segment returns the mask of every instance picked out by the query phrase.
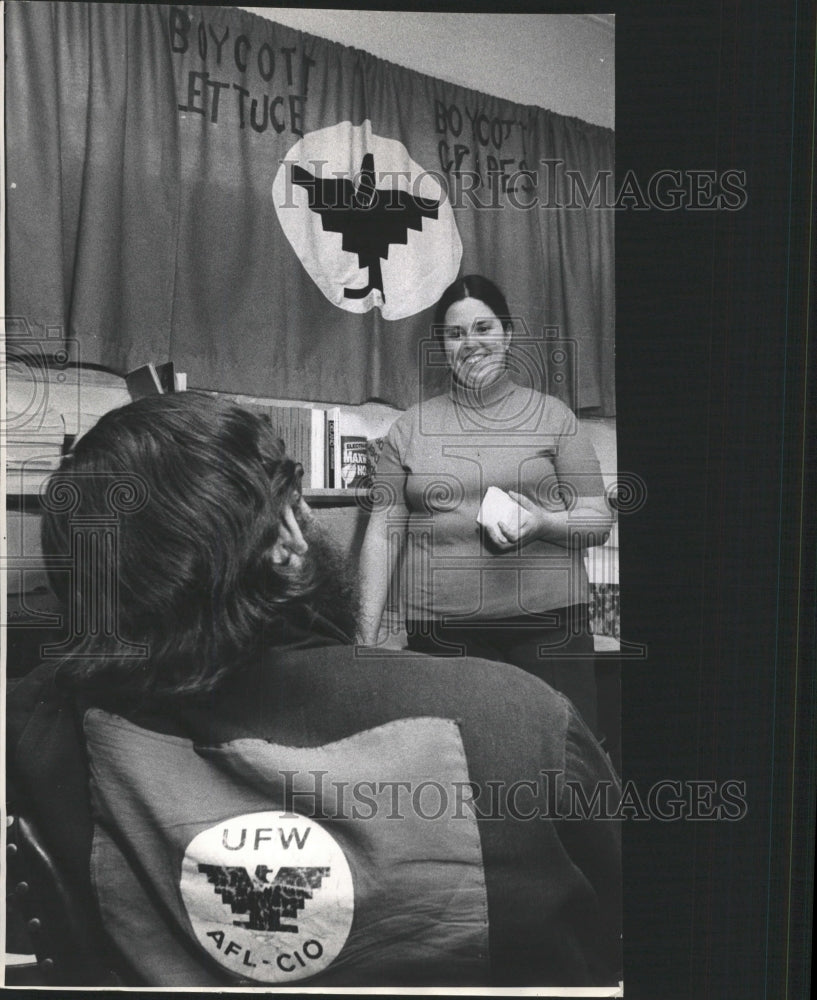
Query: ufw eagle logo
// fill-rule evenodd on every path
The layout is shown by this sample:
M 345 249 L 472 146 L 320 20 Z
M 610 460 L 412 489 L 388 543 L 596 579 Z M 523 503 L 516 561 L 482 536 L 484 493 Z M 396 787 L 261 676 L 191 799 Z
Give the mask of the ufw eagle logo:
M 323 231 L 342 233 L 342 250 L 358 254 L 359 268 L 368 268 L 368 284 L 362 289 L 344 288 L 344 297 L 351 299 L 363 299 L 373 290 L 378 290 L 385 301 L 380 260 L 388 258 L 390 244 L 407 244 L 408 229 L 421 231 L 423 218 L 437 219 L 440 201 L 420 198 L 399 189 L 382 189 L 376 187 L 373 153 L 367 153 L 363 156 L 357 189 L 352 180 L 339 178 L 325 179 L 316 177 L 297 165 L 292 167 L 292 182 L 307 190 L 310 209 L 321 216 Z
M 233 925 L 259 931 L 276 931 L 298 933 L 297 923 L 283 923 L 283 919 L 294 920 L 307 901 L 313 897 L 312 890 L 320 888 L 323 880 L 330 875 L 330 867 L 281 867 L 273 879 L 269 878 L 273 870 L 266 865 L 257 865 L 253 877 L 244 866 L 223 866 L 199 863 L 198 870 L 205 875 L 225 904 L 229 904 L 233 914 L 248 914 L 248 920 L 234 920 Z

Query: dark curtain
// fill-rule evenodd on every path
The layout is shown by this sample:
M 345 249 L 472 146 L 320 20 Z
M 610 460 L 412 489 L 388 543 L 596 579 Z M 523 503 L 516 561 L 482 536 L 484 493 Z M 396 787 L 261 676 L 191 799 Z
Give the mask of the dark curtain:
M 147 6 L 18 3 L 6 9 L 6 91 L 8 270 L 7 311 L 40 329 L 61 327 L 66 337 L 77 339 L 82 359 L 127 370 L 145 359 L 167 356 L 173 322 L 173 293 L 180 198 L 179 137 L 172 68 L 164 47 L 156 43 L 163 33 L 161 8 Z
M 6 6 L 7 310 L 41 336 L 60 328 L 76 358 L 126 371 L 150 360 L 173 360 L 192 386 L 271 397 L 356 403 L 375 398 L 404 407 L 418 399 L 434 300 L 456 273 L 482 272 L 502 286 L 517 320 L 519 354 L 535 359 L 538 383 L 577 409 L 604 416 L 614 414 L 614 278 L 612 209 L 584 204 L 567 172 L 578 171 L 585 191 L 613 167 L 613 134 L 608 130 L 443 83 L 344 46 L 287 28 L 237 9 L 119 4 L 11 3 Z M 344 174 L 358 205 L 352 230 L 334 225 L 294 180 L 296 164 L 318 180 Z M 387 211 L 379 228 L 365 227 L 365 155 L 369 154 L 382 197 L 394 187 L 435 206 L 413 221 L 402 200 L 403 229 Z

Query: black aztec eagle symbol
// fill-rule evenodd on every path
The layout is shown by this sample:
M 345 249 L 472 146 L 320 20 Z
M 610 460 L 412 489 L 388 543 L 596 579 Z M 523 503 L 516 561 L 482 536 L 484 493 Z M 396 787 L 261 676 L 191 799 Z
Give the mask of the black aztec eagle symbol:
M 199 863 L 198 869 L 214 887 L 214 891 L 229 905 L 232 913 L 249 915 L 247 920 L 234 920 L 232 925 L 260 931 L 298 932 L 297 924 L 282 924 L 283 919 L 295 920 L 307 899 L 312 899 L 312 890 L 321 887 L 322 880 L 330 874 L 330 867 L 281 867 L 271 882 L 268 877 L 272 871 L 267 865 L 257 865 L 253 878 L 244 866 L 224 866 Z
M 440 201 L 415 197 L 407 191 L 376 188 L 373 153 L 366 153 L 362 160 L 359 185 L 356 189 L 352 180 L 339 178 L 325 179 L 317 178 L 297 165 L 293 165 L 292 182 L 307 190 L 310 209 L 321 216 L 323 231 L 342 233 L 342 249 L 357 254 L 360 268 L 368 268 L 368 285 L 361 289 L 344 288 L 344 297 L 352 299 L 363 298 L 376 288 L 385 299 L 380 259 L 388 259 L 389 245 L 406 244 L 409 229 L 421 231 L 423 218 L 437 219 Z

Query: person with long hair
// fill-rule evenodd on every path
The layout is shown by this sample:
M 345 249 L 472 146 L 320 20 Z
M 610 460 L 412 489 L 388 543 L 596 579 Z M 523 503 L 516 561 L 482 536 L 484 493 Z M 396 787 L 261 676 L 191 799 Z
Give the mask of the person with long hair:
M 49 502 L 43 522 L 43 550 L 70 553 L 72 533 L 87 519 L 110 517 L 110 501 L 123 493 L 124 512 L 117 531 L 116 630 L 84 629 L 70 648 L 58 673 L 75 686 L 139 692 L 143 696 L 206 695 L 268 645 L 285 645 L 299 631 L 321 628 L 346 640 L 354 628 L 353 582 L 327 541 L 317 531 L 302 495 L 302 467 L 288 457 L 270 425 L 240 408 L 201 394 L 190 393 L 146 398 L 108 414 L 79 441 L 50 485 L 57 502 Z M 57 570 L 51 573 L 51 587 L 81 621 L 96 592 L 97 567 L 90 559 L 73 562 L 70 573 Z M 62 491 L 72 484 L 81 490 L 80 509 L 59 502 Z M 133 647 L 142 644 L 150 656 L 136 657 Z
M 605 542 L 612 520 L 596 455 L 572 411 L 555 397 L 538 391 L 536 365 L 518 365 L 520 380 L 512 380 L 508 368 L 514 325 L 505 297 L 493 281 L 476 274 L 456 280 L 441 296 L 434 314 L 434 332 L 441 340 L 450 378 L 448 390 L 409 409 L 396 420 L 386 436 L 375 475 L 374 504 L 361 555 L 361 609 L 358 638 L 363 645 L 375 645 L 397 560 L 405 558 L 402 581 L 409 649 L 441 655 L 468 655 L 509 662 L 539 677 L 569 696 L 593 729 L 597 715 L 593 639 L 588 627 L 588 579 L 582 558 L 585 548 Z M 490 487 L 503 491 L 503 507 L 496 518 L 479 514 Z
M 318 988 L 365 986 L 615 985 L 620 977 L 620 851 L 615 811 L 619 785 L 610 763 L 570 703 L 547 686 L 503 664 L 361 651 L 353 644 L 354 590 L 345 561 L 316 523 L 301 494 L 301 471 L 264 421 L 234 405 L 191 392 L 145 398 L 106 415 L 74 447 L 49 482 L 43 502 L 43 552 L 64 607 L 68 636 L 9 691 L 7 727 L 11 809 L 19 804 L 44 833 L 75 902 L 81 898 L 101 933 L 100 948 L 125 985 L 203 988 L 306 985 Z M 577 811 L 577 803 L 604 809 L 597 819 Z

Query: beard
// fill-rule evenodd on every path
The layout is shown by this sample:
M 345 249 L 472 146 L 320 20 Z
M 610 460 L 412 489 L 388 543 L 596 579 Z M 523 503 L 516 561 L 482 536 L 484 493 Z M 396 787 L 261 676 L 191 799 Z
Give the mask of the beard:
M 317 618 L 327 621 L 351 640 L 355 634 L 358 612 L 358 595 L 356 575 L 350 569 L 349 560 L 321 526 L 312 518 L 301 527 L 309 547 L 303 571 L 312 577 L 312 585 L 304 601 L 309 612 Z

